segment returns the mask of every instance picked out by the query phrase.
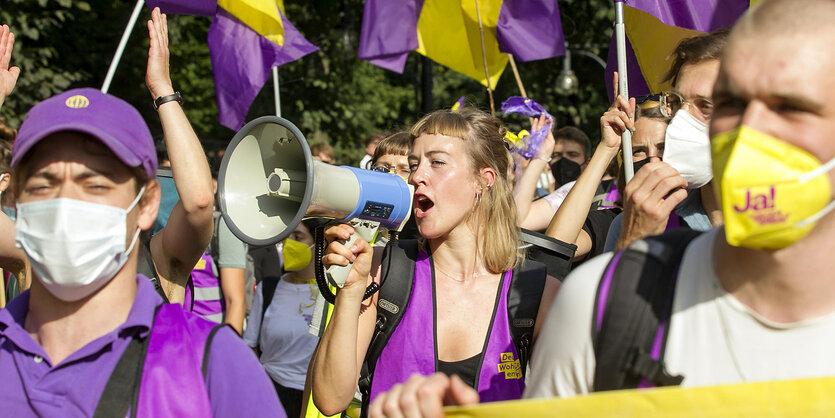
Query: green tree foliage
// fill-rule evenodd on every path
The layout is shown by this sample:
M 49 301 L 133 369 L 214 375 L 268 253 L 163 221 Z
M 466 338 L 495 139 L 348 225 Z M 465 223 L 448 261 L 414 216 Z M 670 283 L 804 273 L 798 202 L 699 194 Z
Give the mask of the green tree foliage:
M 309 140 L 328 142 L 336 148 L 339 163 L 354 164 L 363 155 L 364 141 L 370 133 L 406 129 L 423 114 L 422 75 L 424 60 L 416 53 L 410 53 L 403 75 L 376 67 L 356 57 L 362 21 L 363 0 L 324 0 L 302 1 L 285 0 L 287 16 L 304 35 L 321 50 L 280 68 L 282 116 L 296 123 Z M 0 111 L 15 127 L 34 103 L 68 88 L 85 86 L 100 87 L 135 3 L 124 0 L 4 0 L 0 12 L 0 23 L 8 23 L 17 38 L 12 64 L 23 68 L 17 88 Z M 212 69 L 206 40 L 211 18 L 196 16 L 169 16 L 172 78 L 176 87 L 186 98 L 186 113 L 210 154 L 224 147 L 235 133 L 218 124 Z M 556 115 L 558 126 L 577 125 L 595 139 L 598 135 L 599 118 L 608 105 L 603 79 L 603 70 L 598 63 L 586 57 L 573 55 L 573 68 L 580 82 L 579 92 L 567 96 L 556 93 L 556 81 L 562 66 L 562 58 L 517 63 L 528 94 Z M 609 0 L 559 0 L 564 28 L 569 44 L 606 58 L 612 28 L 613 8 Z M 157 135 L 162 131 L 143 82 L 148 45 L 146 23 L 151 13 L 145 7 L 133 31 L 109 92 L 135 104 Z M 427 64 L 432 66 L 432 108 L 448 108 L 461 96 L 465 96 L 469 105 L 489 109 L 486 91 L 476 82 L 437 64 Z M 254 102 L 246 119 L 275 113 L 272 83 L 268 81 Z M 509 66 L 498 83 L 494 96 L 497 109 L 506 97 L 520 94 Z M 524 118 L 505 117 L 510 129 L 528 128 Z
M 91 7 L 87 1 L 55 0 L 4 0 L 0 10 L 0 23 L 7 24 L 16 35 L 16 42 L 12 65 L 20 66 L 22 72 L 14 93 L 5 101 L 2 112 L 8 123 L 15 127 L 21 122 L 26 110 L 42 99 L 67 89 L 73 83 L 84 79 L 90 75 L 79 69 L 72 69 L 59 65 L 64 49 L 59 39 L 63 36 L 63 28 L 77 16 L 89 11 Z

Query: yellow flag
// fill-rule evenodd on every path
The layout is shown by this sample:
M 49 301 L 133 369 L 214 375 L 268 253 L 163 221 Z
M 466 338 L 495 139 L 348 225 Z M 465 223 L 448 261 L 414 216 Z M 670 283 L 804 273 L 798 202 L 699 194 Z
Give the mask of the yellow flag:
M 671 89 L 671 82 L 663 82 L 662 79 L 669 68 L 671 63 L 671 55 L 680 41 L 683 39 L 703 34 L 702 32 L 666 25 L 653 15 L 631 7 L 624 7 L 624 21 L 629 23 L 626 26 L 626 34 L 632 46 L 642 74 L 650 92 L 655 93 Z
M 284 12 L 283 0 L 218 0 L 218 5 L 258 33 L 281 46 L 284 44 L 284 34 L 283 23 L 279 12 L 279 8 Z
M 496 34 L 496 28 L 502 4 L 502 0 L 478 0 L 484 34 L 485 54 L 490 77 L 489 86 L 485 77 L 484 64 L 476 6 L 474 0 L 425 0 L 418 21 L 418 52 L 438 63 L 448 67 L 480 82 L 487 87 L 494 88 L 509 60 L 507 54 L 500 52 Z

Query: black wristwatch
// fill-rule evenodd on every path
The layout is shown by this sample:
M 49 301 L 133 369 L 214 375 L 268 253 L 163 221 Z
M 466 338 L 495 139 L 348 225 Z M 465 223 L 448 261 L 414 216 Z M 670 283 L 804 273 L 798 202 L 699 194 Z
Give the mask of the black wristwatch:
M 175 101 L 182 105 L 183 103 L 183 98 L 180 92 L 176 92 L 170 95 L 160 97 L 154 100 L 153 103 L 154 110 L 158 111 L 159 106 L 163 104 L 171 101 Z

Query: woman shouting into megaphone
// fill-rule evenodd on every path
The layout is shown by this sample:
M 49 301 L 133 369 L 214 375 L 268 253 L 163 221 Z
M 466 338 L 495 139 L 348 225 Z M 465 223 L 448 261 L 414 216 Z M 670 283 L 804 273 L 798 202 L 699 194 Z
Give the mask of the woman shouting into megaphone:
M 505 129 L 498 119 L 474 108 L 464 108 L 459 112 L 437 111 L 426 116 L 414 125 L 410 132 L 410 182 L 415 188 L 413 207 L 420 236 L 408 302 L 404 307 L 391 307 L 389 301 L 382 301 L 388 311 L 402 312 L 386 342 L 373 341 L 378 314 L 378 293 L 364 301 L 365 288 L 373 281 L 384 285 L 410 277 L 381 277 L 382 250 L 374 250 L 366 241 L 358 240 L 348 248 L 343 243 L 354 231 L 345 224 L 329 227 L 325 233 L 329 246 L 323 261 L 325 265 L 352 265 L 347 281 L 337 294 L 332 319 L 321 340 L 313 364 L 312 384 L 314 403 L 324 413 L 330 415 L 346 409 L 354 396 L 364 361 L 370 382 L 363 399 L 365 407 L 379 394 L 406 380 L 414 373 L 426 375 L 439 372 L 452 377 L 451 383 L 462 386 L 458 378 L 477 391 L 481 401 L 519 399 L 523 393 L 525 361 L 559 286 L 559 282 L 546 274 L 543 268 L 533 269 L 520 250 L 515 208 L 507 176 L 510 157 L 504 142 Z M 542 297 L 526 299 L 535 305 L 528 321 L 514 321 L 509 312 L 509 297 L 522 281 L 542 283 L 536 293 Z M 515 324 L 527 322 L 533 330 L 522 338 L 514 338 Z M 377 358 L 366 358 L 372 344 L 384 344 Z

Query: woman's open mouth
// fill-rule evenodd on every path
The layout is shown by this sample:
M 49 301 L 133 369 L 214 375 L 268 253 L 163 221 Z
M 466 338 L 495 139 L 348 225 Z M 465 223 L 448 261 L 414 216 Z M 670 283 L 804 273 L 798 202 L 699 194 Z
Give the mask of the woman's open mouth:
M 434 202 L 423 194 L 416 194 L 414 198 L 414 204 L 413 204 L 415 211 L 415 217 L 419 219 L 425 217 L 428 211 L 431 210 L 434 205 Z

